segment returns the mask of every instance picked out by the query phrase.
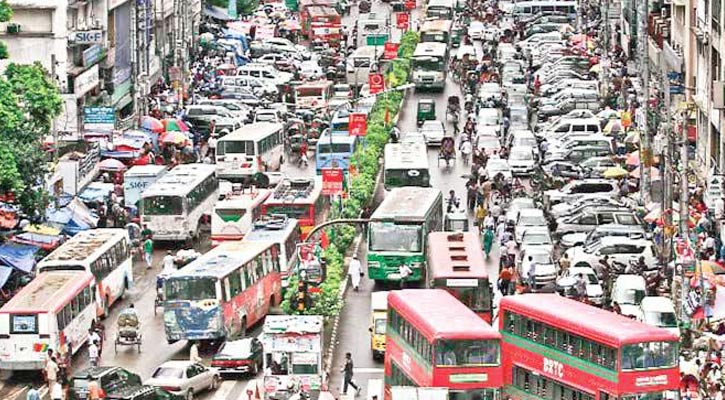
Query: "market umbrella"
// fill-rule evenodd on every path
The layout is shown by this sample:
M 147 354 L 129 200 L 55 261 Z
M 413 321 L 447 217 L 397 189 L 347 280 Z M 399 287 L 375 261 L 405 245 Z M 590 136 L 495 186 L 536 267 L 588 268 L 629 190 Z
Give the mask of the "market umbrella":
M 159 120 L 153 117 L 148 116 L 141 117 L 139 125 L 143 129 L 154 132 L 159 133 L 164 131 L 164 127 L 163 123 Z
M 628 172 L 627 170 L 619 166 L 615 166 L 608 169 L 603 172 L 602 175 L 603 177 L 608 179 L 617 178 L 621 178 L 627 176 Z
M 617 119 L 609 119 L 606 126 L 604 127 L 603 132 L 606 134 L 615 134 L 623 130 L 623 128 L 621 124 L 621 120 Z
M 631 166 L 638 166 L 640 163 L 639 151 L 635 151 L 627 155 L 626 161 L 626 165 Z
M 188 126 L 181 119 L 171 118 L 167 118 L 162 121 L 165 129 L 164 130 L 168 132 L 173 131 L 184 132 L 189 131 Z
M 116 159 L 110 158 L 104 160 L 99 163 L 99 169 L 106 171 L 123 171 L 127 168 L 125 164 Z
M 183 132 L 177 131 L 170 131 L 162 134 L 159 140 L 163 143 L 181 144 L 187 141 L 188 137 Z

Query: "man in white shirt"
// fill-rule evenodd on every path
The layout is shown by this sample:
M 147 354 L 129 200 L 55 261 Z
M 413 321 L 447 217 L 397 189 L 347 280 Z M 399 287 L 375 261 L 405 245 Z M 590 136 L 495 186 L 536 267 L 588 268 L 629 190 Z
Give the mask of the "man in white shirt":
M 101 344 L 101 338 L 98 333 L 94 330 L 93 329 L 89 329 L 89 334 L 88 343 L 97 343 Z M 102 351 L 101 347 L 99 344 L 98 349 L 99 357 Z
M 46 362 L 45 370 L 46 378 L 48 382 L 49 387 L 53 387 L 57 381 L 58 376 L 59 368 L 53 357 L 50 357 Z
M 515 264 L 516 256 L 516 251 L 517 245 L 513 237 L 512 237 L 506 242 L 506 246 L 509 259 L 509 265 L 513 265 Z
M 403 263 L 399 266 L 400 284 L 400 288 L 403 289 L 405 288 L 405 281 L 412 273 L 412 271 L 408 265 L 404 263 Z
M 167 273 L 173 271 L 175 268 L 174 260 L 174 256 L 172 254 L 171 250 L 167 250 L 167 254 L 166 255 L 163 259 L 163 273 Z
M 189 359 L 193 362 L 200 363 L 202 362 L 202 358 L 199 355 L 198 345 L 197 342 L 192 342 L 192 344 L 190 350 L 190 355 Z

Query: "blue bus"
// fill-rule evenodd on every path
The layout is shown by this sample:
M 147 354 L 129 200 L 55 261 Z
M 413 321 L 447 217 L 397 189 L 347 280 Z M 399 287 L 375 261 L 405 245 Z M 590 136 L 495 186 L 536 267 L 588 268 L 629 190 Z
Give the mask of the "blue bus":
M 347 173 L 351 157 L 359 145 L 360 142 L 357 136 L 347 136 L 324 133 L 318 140 L 316 147 L 316 173 L 320 175 L 323 168 L 341 168 Z

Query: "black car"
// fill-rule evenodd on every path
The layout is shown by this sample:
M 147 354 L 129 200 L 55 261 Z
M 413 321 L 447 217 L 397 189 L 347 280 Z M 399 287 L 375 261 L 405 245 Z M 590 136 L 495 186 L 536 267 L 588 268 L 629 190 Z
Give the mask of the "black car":
M 182 400 L 183 397 L 175 395 L 163 389 L 147 385 L 140 386 L 136 386 L 126 387 L 114 392 L 108 393 L 105 398 L 115 400 Z
M 217 369 L 220 374 L 247 374 L 256 375 L 263 365 L 263 347 L 261 342 L 256 338 L 245 338 L 237 340 L 228 341 L 223 344 L 214 356 L 212 360 L 211 366 Z
M 82 370 L 73 375 L 71 387 L 71 394 L 74 399 L 86 399 L 88 395 L 87 387 L 89 374 L 93 378 L 98 381 L 101 389 L 108 394 L 123 391 L 133 387 L 137 387 L 142 385 L 142 380 L 138 375 L 120 367 L 107 366 L 101 367 L 93 367 Z

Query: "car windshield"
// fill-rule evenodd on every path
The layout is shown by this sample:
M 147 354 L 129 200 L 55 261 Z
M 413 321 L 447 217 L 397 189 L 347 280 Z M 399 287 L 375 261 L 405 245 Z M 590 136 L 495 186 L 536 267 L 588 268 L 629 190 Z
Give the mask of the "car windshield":
M 584 274 L 585 280 L 587 284 L 595 285 L 599 283 L 598 280 L 598 279 L 595 274 L 591 273 L 586 273 L 588 274 Z
M 239 340 L 241 341 L 230 342 L 226 342 L 219 351 L 218 354 L 220 356 L 227 357 L 240 356 L 245 357 L 251 353 L 251 340 Z
M 528 161 L 529 160 L 533 160 L 533 153 L 529 151 L 517 151 L 511 153 L 509 158 L 512 160 L 524 160 Z
M 152 378 L 170 378 L 179 379 L 183 378 L 184 370 L 180 368 L 164 367 L 160 367 L 153 373 Z
M 525 226 L 546 226 L 546 222 L 542 216 L 538 215 L 521 215 L 519 219 L 518 225 Z
M 528 244 L 536 244 L 547 245 L 552 244 L 551 240 L 548 234 L 542 233 L 535 233 L 531 234 L 529 233 L 525 233 L 522 242 Z
M 382 318 L 375 320 L 375 324 L 374 333 L 380 335 L 382 335 L 386 333 L 386 328 L 387 320 Z
M 655 326 L 668 328 L 671 327 L 678 327 L 677 320 L 675 313 L 671 312 L 646 312 L 644 316 L 645 320 L 647 323 Z
M 164 286 L 167 301 L 180 300 L 199 300 L 216 299 L 216 280 L 211 278 L 195 277 L 174 277 L 166 280 Z
M 644 288 L 640 289 L 631 288 L 624 291 L 623 292 L 619 302 L 622 304 L 626 304 L 639 305 L 646 294 Z
M 412 252 L 418 252 L 422 251 L 422 227 L 418 225 L 397 224 L 385 222 L 372 222 L 370 225 L 370 249 L 373 251 L 389 251 Z
M 543 253 L 532 253 L 527 256 L 531 256 L 533 260 L 536 264 L 553 264 L 553 262 L 549 254 L 545 253 L 541 252 Z

